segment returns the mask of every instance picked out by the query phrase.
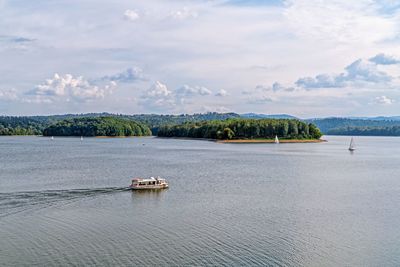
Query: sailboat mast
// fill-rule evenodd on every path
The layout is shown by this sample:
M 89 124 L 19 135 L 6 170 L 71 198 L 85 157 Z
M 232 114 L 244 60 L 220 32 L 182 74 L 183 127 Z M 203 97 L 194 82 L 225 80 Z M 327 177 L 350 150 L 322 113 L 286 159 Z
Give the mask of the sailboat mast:
M 354 138 L 352 137 L 350 142 L 349 149 L 351 151 L 355 150 L 355 147 Z

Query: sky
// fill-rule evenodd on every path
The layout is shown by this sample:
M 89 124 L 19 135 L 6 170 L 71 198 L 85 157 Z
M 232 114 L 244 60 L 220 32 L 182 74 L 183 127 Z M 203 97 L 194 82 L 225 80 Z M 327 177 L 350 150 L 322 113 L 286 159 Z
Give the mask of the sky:
M 143 113 L 169 114 L 217 112 L 280 114 L 284 113 L 302 117 L 400 115 L 400 2 L 396 0 L 138 0 L 0 0 L 0 115 L 42 115 L 72 113 L 105 112 L 130 114 Z

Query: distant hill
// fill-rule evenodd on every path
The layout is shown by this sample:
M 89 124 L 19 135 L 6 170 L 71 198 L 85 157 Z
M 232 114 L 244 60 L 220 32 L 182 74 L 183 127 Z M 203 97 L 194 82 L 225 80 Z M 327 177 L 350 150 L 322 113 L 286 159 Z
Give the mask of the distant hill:
M 374 133 L 374 128 L 379 129 L 387 127 L 400 126 L 400 120 L 375 120 L 371 118 L 367 119 L 345 118 L 321 118 L 317 119 L 309 119 L 305 121 L 315 124 L 323 133 L 328 135 L 333 134 L 337 135 L 340 134 L 347 135 L 351 135 L 351 131 L 344 129 L 353 128 L 357 128 L 358 131 L 361 132 L 363 128 L 367 127 L 371 130 L 367 131 L 370 133 Z
M 377 117 L 348 117 L 346 118 L 353 119 L 361 119 L 366 120 L 383 121 L 400 121 L 400 116 L 379 116 Z
M 263 119 L 267 118 L 272 119 L 299 119 L 296 117 L 291 115 L 285 114 L 274 114 L 270 115 L 264 114 L 250 113 L 246 113 L 244 114 L 240 114 L 240 117 L 246 118 L 259 119 Z
M 400 126 L 375 127 L 370 127 L 367 126 L 363 127 L 351 127 L 335 128 L 330 130 L 328 134 L 335 135 L 341 135 L 362 136 L 400 136 Z

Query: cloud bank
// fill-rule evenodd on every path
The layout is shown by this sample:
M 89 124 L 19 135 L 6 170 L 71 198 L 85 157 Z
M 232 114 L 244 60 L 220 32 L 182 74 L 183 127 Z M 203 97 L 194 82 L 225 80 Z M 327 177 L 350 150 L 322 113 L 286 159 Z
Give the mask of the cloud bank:
M 70 74 L 61 75 L 56 73 L 53 77 L 38 85 L 26 93 L 27 96 L 33 96 L 35 101 L 49 103 L 57 101 L 67 101 L 65 102 L 73 101 L 84 102 L 99 99 L 103 99 L 107 94 L 111 94 L 116 85 L 115 82 L 111 82 L 111 83 L 102 87 L 89 83 L 84 77 L 80 76 L 75 77 Z M 29 99 L 27 99 L 28 103 Z
M 127 113 L 176 112 L 198 112 L 217 109 L 222 106 L 227 110 L 239 112 L 277 113 L 291 113 L 298 116 L 331 115 L 380 115 L 398 113 L 400 90 L 399 76 L 400 66 L 399 44 L 400 6 L 392 1 L 361 0 L 357 1 L 300 0 L 244 1 L 240 0 L 186 1 L 171 0 L 131 1 L 73 1 L 61 0 L 56 2 L 10 1 L 0 7 L 2 16 L 0 22 L 0 83 L 2 103 L 8 103 L 7 110 L 14 114 L 75 112 L 79 106 L 81 112 L 104 111 Z M 60 73 L 44 82 L 44 77 L 50 77 L 52 73 Z M 15 92 L 4 92 L 4 88 L 14 88 Z

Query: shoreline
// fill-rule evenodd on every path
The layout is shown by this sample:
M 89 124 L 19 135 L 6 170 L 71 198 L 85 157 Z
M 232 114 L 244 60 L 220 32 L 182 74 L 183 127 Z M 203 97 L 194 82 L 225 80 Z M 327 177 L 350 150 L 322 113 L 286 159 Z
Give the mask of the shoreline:
M 154 137 L 152 136 L 82 136 L 83 138 L 133 138 L 150 137 Z M 80 138 L 81 136 L 53 136 L 54 138 Z M 38 137 L 51 138 L 52 136 L 50 136 L 36 135 Z
M 238 139 L 236 140 L 216 140 L 217 143 L 231 143 L 238 144 L 251 143 L 255 144 L 260 143 L 275 143 L 275 140 L 273 139 Z M 305 140 L 299 139 L 282 139 L 284 140 L 279 140 L 279 143 L 320 143 L 327 142 L 327 140 L 321 139 L 303 139 Z
M 236 144 L 249 143 L 257 144 L 258 143 L 275 143 L 275 139 L 241 139 L 223 140 L 213 139 L 201 138 L 179 137 L 157 137 L 155 138 L 166 139 L 189 140 L 193 140 L 208 141 L 219 143 L 232 143 Z M 281 143 L 319 143 L 328 142 L 327 140 L 321 139 L 283 139 L 278 141 Z

